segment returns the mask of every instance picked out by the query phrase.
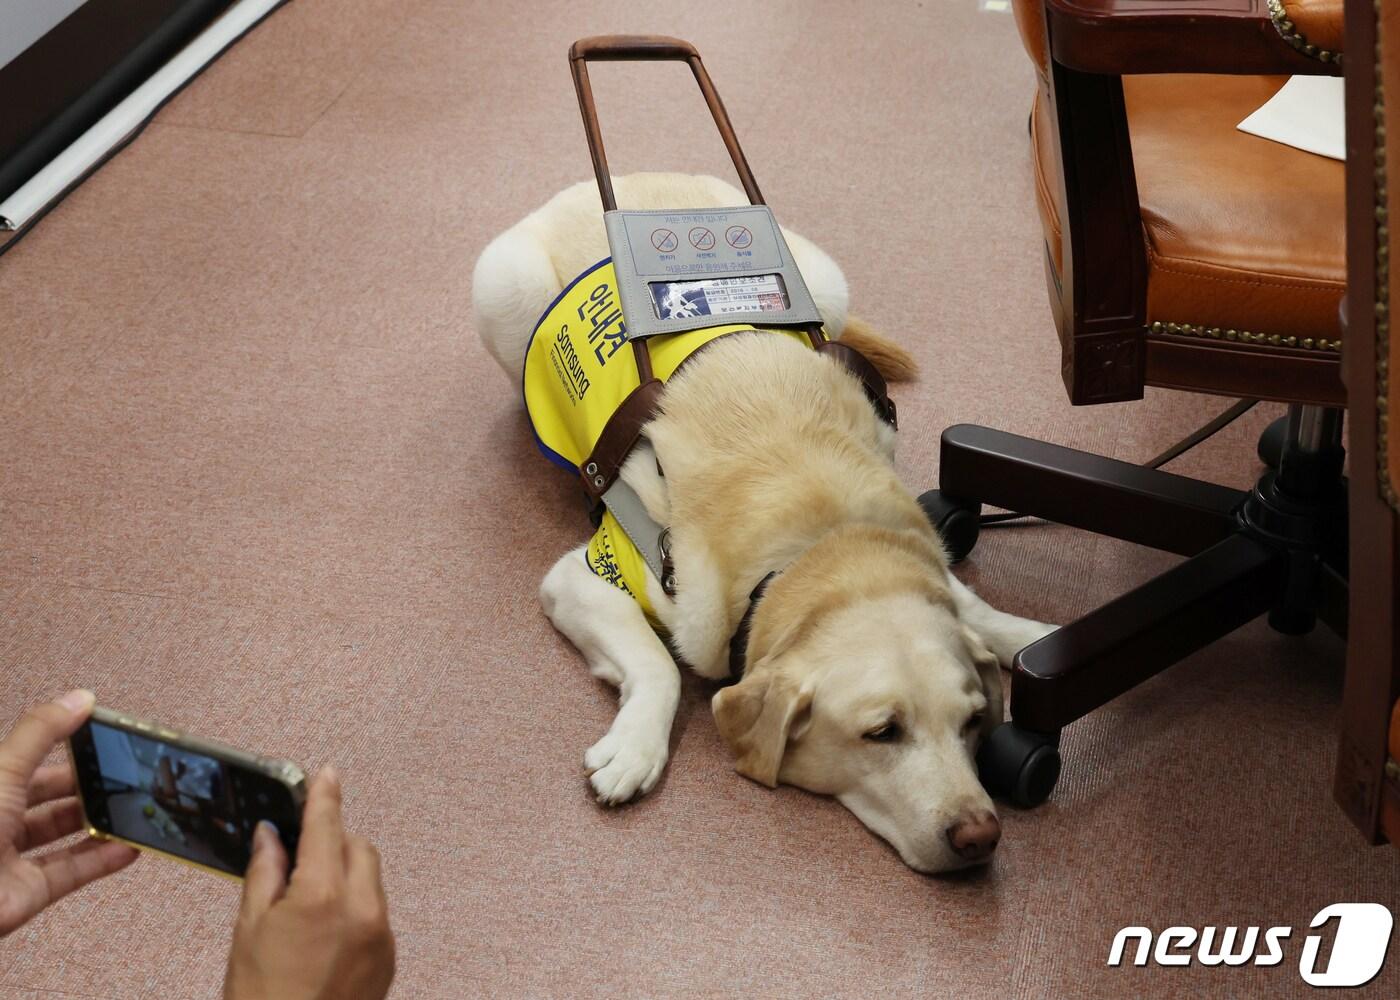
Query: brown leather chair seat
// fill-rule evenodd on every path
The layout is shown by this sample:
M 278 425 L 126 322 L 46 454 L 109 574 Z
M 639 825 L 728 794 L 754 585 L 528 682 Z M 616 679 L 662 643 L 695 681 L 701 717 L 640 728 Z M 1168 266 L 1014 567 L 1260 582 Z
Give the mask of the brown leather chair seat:
M 1243 330 L 1276 346 L 1333 349 L 1341 334 L 1338 310 L 1345 287 L 1345 164 L 1240 132 L 1235 126 L 1281 88 L 1287 77 L 1172 74 L 1122 77 L 1140 205 L 1148 248 L 1148 323 L 1176 324 L 1165 332 L 1238 340 Z M 1056 151 L 1036 128 L 1036 171 L 1043 218 L 1057 265 L 1062 257 L 1058 215 L 1050 198 Z M 1035 117 L 1047 112 L 1043 101 L 1036 102 Z

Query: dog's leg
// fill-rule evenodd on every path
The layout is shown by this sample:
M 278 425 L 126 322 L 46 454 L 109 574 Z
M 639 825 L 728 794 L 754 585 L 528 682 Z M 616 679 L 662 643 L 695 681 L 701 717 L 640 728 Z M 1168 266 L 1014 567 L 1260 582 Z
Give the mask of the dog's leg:
M 1056 630 L 1055 626 L 1001 612 L 988 605 L 950 573 L 948 579 L 960 618 L 981 637 L 984 643 L 1004 668 L 1009 668 L 1015 655 L 1019 650 Z
M 663 643 L 653 631 L 636 601 L 592 572 L 585 561 L 585 546 L 564 555 L 544 578 L 540 592 L 543 609 L 552 622 L 582 653 L 593 675 L 619 688 L 621 705 L 609 732 L 586 752 L 583 760 L 592 786 L 602 804 L 619 804 L 654 787 L 668 758 L 670 730 L 679 700 L 680 677 L 678 668 Z

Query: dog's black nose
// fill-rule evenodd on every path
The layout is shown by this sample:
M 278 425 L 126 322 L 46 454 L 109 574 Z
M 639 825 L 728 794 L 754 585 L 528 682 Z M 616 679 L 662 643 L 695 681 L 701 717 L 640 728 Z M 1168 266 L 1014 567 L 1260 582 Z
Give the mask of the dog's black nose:
M 951 846 L 958 855 L 969 861 L 979 861 L 990 857 L 999 842 L 1001 830 L 996 816 L 989 812 L 985 812 L 962 817 L 947 828 L 946 835 Z

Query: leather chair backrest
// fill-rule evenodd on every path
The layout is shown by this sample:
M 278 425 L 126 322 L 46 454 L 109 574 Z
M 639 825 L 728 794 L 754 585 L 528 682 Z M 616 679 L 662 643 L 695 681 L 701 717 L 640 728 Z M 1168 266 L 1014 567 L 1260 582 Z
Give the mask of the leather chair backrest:
M 1381 4 L 1377 29 L 1379 33 L 1379 65 L 1381 91 L 1384 95 L 1386 213 L 1388 220 L 1388 301 L 1392 310 L 1400 300 L 1400 220 L 1394 213 L 1400 200 L 1400 177 L 1391 168 L 1400 156 L 1400 4 L 1388 2 Z M 1378 444 L 1382 451 L 1378 458 L 1378 472 L 1382 479 L 1382 493 L 1392 506 L 1400 510 L 1400 430 L 1393 426 L 1400 401 L 1400 335 L 1392 314 L 1386 326 L 1379 325 L 1383 317 L 1377 316 L 1378 364 L 1387 364 L 1388 379 L 1377 377 L 1378 395 L 1389 402 L 1378 414 Z M 1389 754 L 1400 760 L 1400 703 L 1396 703 L 1392 714 L 1388 737 Z M 1391 840 L 1400 844 L 1400 819 L 1387 815 Z M 1384 488 L 1388 476 L 1389 489 Z
M 1400 217 L 1395 214 L 1400 198 L 1400 177 L 1390 167 L 1400 163 L 1400 106 L 1400 3 L 1386 2 L 1382 4 L 1378 28 L 1380 36 L 1380 67 L 1382 89 L 1385 95 L 1385 128 L 1389 251 L 1389 301 L 1393 309 L 1400 300 Z M 1388 355 L 1388 409 L 1381 413 L 1382 441 L 1382 466 L 1388 470 L 1391 490 L 1388 498 L 1394 506 L 1400 490 L 1400 431 L 1393 427 L 1386 428 L 1387 421 L 1392 424 L 1400 406 L 1400 333 L 1391 317 L 1388 349 L 1382 344 Z

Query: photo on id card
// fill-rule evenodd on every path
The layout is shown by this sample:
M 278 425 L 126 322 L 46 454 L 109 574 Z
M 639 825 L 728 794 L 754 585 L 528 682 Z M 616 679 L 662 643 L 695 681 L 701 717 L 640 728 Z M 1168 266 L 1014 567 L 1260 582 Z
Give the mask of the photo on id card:
M 790 306 L 781 275 L 768 274 L 669 282 L 654 282 L 649 285 L 657 318 L 664 320 L 759 312 L 781 312 Z

